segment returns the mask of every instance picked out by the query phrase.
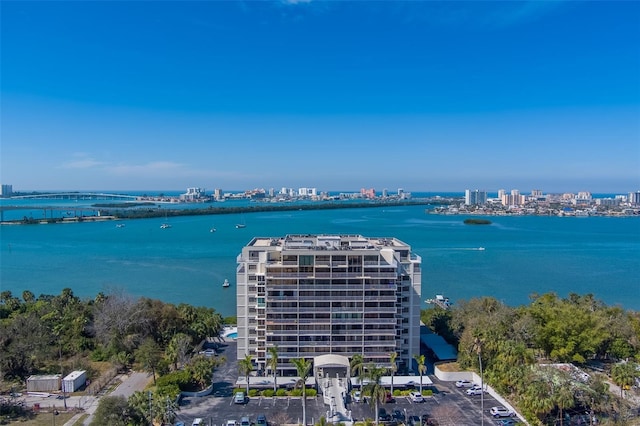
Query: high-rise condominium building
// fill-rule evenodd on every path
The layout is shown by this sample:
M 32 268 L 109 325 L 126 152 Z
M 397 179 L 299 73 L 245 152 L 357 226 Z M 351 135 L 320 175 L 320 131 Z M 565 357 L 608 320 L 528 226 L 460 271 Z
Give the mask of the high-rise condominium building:
M 470 190 L 466 189 L 465 192 L 465 205 L 483 205 L 487 203 L 487 195 L 486 191 L 474 190 Z
M 3 197 L 10 197 L 14 194 L 13 193 L 12 185 L 7 184 L 3 184 L 1 185 L 0 186 L 0 196 Z
M 366 362 L 389 366 L 389 353 L 397 352 L 398 356 L 396 361 L 399 369 L 410 368 L 413 356 L 419 354 L 421 290 L 421 258 L 412 253 L 409 245 L 395 238 L 370 238 L 357 235 L 288 235 L 284 237 L 272 238 L 255 237 L 245 246 L 238 257 L 237 280 L 238 359 L 250 355 L 260 370 L 265 371 L 270 347 L 278 346 L 279 373 L 294 374 L 296 370 L 290 360 L 296 358 L 312 358 L 320 355 L 335 354 L 350 357 L 355 354 L 361 354 Z

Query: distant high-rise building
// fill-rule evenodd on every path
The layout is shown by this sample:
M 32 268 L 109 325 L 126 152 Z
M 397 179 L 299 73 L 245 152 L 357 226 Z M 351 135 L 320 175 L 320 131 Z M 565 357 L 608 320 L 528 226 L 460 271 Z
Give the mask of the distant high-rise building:
M 543 194 L 541 190 L 537 189 L 533 189 L 531 192 L 531 197 L 534 198 L 542 198 L 543 196 Z
M 214 190 L 214 196 L 215 200 L 219 200 L 218 201 L 223 199 L 223 193 L 222 189 L 218 188 Z
M 237 276 L 237 315 L 238 335 L 237 356 L 241 359 L 250 354 L 259 370 L 266 371 L 270 348 L 277 346 L 279 353 L 278 372 L 295 374 L 295 369 L 290 360 L 303 357 L 309 360 L 319 356 L 333 354 L 349 357 L 355 354 L 362 354 L 365 362 L 389 366 L 389 353 L 398 352 L 398 367 L 405 370 L 411 367 L 413 356 L 420 352 L 421 258 L 412 253 L 409 245 L 394 238 L 369 238 L 358 235 L 312 235 L 306 234 L 272 238 L 256 237 L 245 246 L 238 258 Z
M 362 188 L 361 189 L 360 193 L 362 197 L 371 199 L 374 198 L 375 198 L 376 194 L 375 189 L 373 188 L 368 189 Z
M 12 185 L 7 184 L 4 184 L 0 185 L 0 197 L 10 197 L 14 194 L 13 193 Z
M 387 198 L 388 196 L 388 191 L 385 187 L 382 191 L 382 196 L 383 198 Z
M 640 191 L 636 191 L 638 192 L 630 192 L 628 196 L 628 200 L 629 204 L 634 205 L 640 205 Z
M 510 193 L 511 194 L 506 194 L 502 189 L 501 203 L 506 206 L 519 206 L 525 204 L 525 197 L 520 194 L 519 190 L 513 188 Z
M 487 203 L 487 195 L 486 191 L 474 190 L 472 191 L 466 188 L 465 193 L 465 205 L 483 205 Z

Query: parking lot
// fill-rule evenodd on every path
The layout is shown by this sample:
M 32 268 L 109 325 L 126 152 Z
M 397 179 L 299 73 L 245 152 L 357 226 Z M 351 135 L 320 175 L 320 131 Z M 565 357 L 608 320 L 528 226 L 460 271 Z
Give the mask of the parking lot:
M 214 373 L 214 390 L 211 396 L 196 398 L 183 398 L 177 420 L 189 426 L 196 417 L 204 420 L 203 425 L 222 426 L 229 420 L 239 420 L 247 415 L 253 422 L 258 414 L 265 414 L 270 424 L 302 423 L 302 398 L 268 398 L 258 397 L 250 398 L 243 404 L 233 404 L 233 391 L 237 377 L 236 347 L 234 341 L 223 345 L 221 356 L 226 356 L 227 362 Z M 484 395 L 484 413 L 481 412 L 481 396 L 467 396 L 464 389 L 457 389 L 453 382 L 441 382 L 433 376 L 429 376 L 435 384 L 429 388 L 434 390 L 434 395 L 425 399 L 423 403 L 414 403 L 407 397 L 398 397 L 394 401 L 381 405 L 389 414 L 398 409 L 405 416 L 419 416 L 426 415 L 437 420 L 441 425 L 450 424 L 476 426 L 482 424 L 482 415 L 486 425 L 495 425 L 495 420 L 489 414 L 490 406 L 499 405 L 490 395 Z M 307 423 L 317 423 L 321 416 L 326 416 L 327 408 L 321 396 L 306 399 Z M 350 402 L 348 406 L 355 420 L 374 419 L 376 414 L 371 404 Z

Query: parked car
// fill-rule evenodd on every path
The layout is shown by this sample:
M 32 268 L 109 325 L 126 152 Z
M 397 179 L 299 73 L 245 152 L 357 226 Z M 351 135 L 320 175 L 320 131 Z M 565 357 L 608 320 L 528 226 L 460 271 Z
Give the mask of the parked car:
M 244 404 L 246 401 L 245 393 L 241 391 L 235 393 L 233 402 L 236 404 Z
M 391 392 L 387 391 L 385 397 L 385 403 L 391 403 L 395 401 Z
M 466 380 L 459 380 L 455 382 L 455 386 L 459 388 L 472 387 L 474 386 L 474 383 L 472 381 Z
M 409 396 L 412 403 L 419 403 L 424 402 L 424 398 L 420 392 L 418 391 L 412 391 Z
M 391 415 L 389 415 L 384 407 L 380 407 L 378 411 L 378 420 L 381 421 L 390 421 L 391 419 Z
M 250 417 L 243 416 L 245 417 L 242 417 L 240 422 L 240 426 L 251 426 L 251 422 L 249 418 Z
M 466 394 L 471 396 L 476 395 L 481 395 L 483 392 L 482 388 L 479 386 L 475 386 L 466 390 Z
M 518 422 L 512 419 L 501 419 L 495 422 L 499 426 L 513 426 L 518 424 Z
M 255 426 L 267 426 L 268 423 L 267 422 L 266 415 L 262 414 L 259 414 L 256 418 Z
M 226 424 L 224 425 L 227 426 L 237 426 L 237 422 L 234 420 L 227 420 Z
M 514 413 L 510 410 L 502 406 L 493 406 L 495 407 L 491 407 L 490 412 L 491 415 L 495 417 L 508 417 L 513 416 Z
M 414 415 L 410 415 L 407 421 L 408 426 L 417 426 L 421 424 L 421 422 L 420 417 Z
M 361 391 L 355 391 L 353 394 L 353 401 L 357 403 L 361 402 L 362 398 L 362 396 Z
M 405 416 L 401 410 L 396 410 L 398 409 L 394 410 L 393 411 L 391 415 L 393 420 L 395 420 L 399 422 L 404 422 L 405 420 Z

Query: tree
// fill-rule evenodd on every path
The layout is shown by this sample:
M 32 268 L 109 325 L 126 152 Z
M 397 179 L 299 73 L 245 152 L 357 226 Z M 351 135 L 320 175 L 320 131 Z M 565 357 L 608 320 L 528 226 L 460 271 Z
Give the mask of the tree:
M 639 373 L 635 364 L 630 362 L 621 362 L 613 366 L 611 370 L 611 377 L 615 384 L 620 387 L 620 397 L 624 399 L 624 392 L 625 388 L 630 388 L 634 383 L 636 377 L 638 377 Z
M 378 414 L 379 404 L 384 402 L 386 398 L 386 390 L 381 383 L 381 379 L 387 369 L 373 365 L 375 364 L 369 364 L 366 369 L 364 376 L 368 383 L 363 388 L 363 392 L 370 395 L 370 404 L 374 406 L 375 413 L 376 425 L 379 425 Z
M 427 368 L 425 364 L 426 360 L 424 355 L 414 355 L 414 360 L 416 361 L 418 370 L 420 377 L 420 392 L 422 395 L 423 386 L 423 382 L 422 378 L 425 373 L 426 375 L 427 369 Z
M 361 377 L 363 373 L 365 365 L 363 356 L 360 354 L 354 354 L 350 360 L 350 364 L 351 374 L 358 377 L 358 381 L 361 383 Z
M 191 348 L 192 340 L 190 336 L 184 333 L 176 333 L 170 340 L 165 353 L 168 360 L 170 362 L 174 365 L 174 369 L 178 370 L 178 365 L 184 365 L 187 360 L 187 355 Z
M 159 396 L 153 400 L 153 407 L 154 419 L 163 425 L 166 424 L 171 425 L 175 420 L 177 416 L 178 405 L 177 404 L 175 398 L 165 397 L 161 398 Z
M 290 360 L 296 368 L 299 379 L 297 386 L 300 386 L 302 390 L 302 397 L 303 419 L 303 425 L 307 425 L 306 418 L 306 381 L 310 374 L 312 364 L 304 358 L 297 358 Z
M 151 338 L 147 338 L 135 352 L 135 358 L 142 366 L 144 370 L 153 374 L 154 386 L 156 383 L 156 373 L 161 357 L 161 351 L 158 345 Z
M 127 426 L 130 419 L 127 400 L 124 396 L 105 396 L 100 399 L 99 404 L 94 414 L 92 422 L 89 424 L 92 426 L 100 426 L 104 425 L 117 426 Z
M 391 389 L 390 390 L 393 395 L 394 388 L 393 390 L 394 384 L 394 376 L 398 369 L 396 361 L 398 354 L 397 352 L 393 352 L 389 354 L 390 360 L 391 385 Z
M 245 377 L 246 381 L 246 385 L 247 395 L 249 392 L 249 379 L 250 375 L 254 368 L 252 357 L 251 355 L 247 354 L 244 359 L 238 360 L 238 364 L 239 374 Z
M 278 345 L 274 345 L 268 348 L 269 358 L 267 362 L 268 368 L 270 369 L 273 376 L 274 385 L 274 392 L 278 391 L 277 390 L 277 384 L 276 379 L 278 363 Z

